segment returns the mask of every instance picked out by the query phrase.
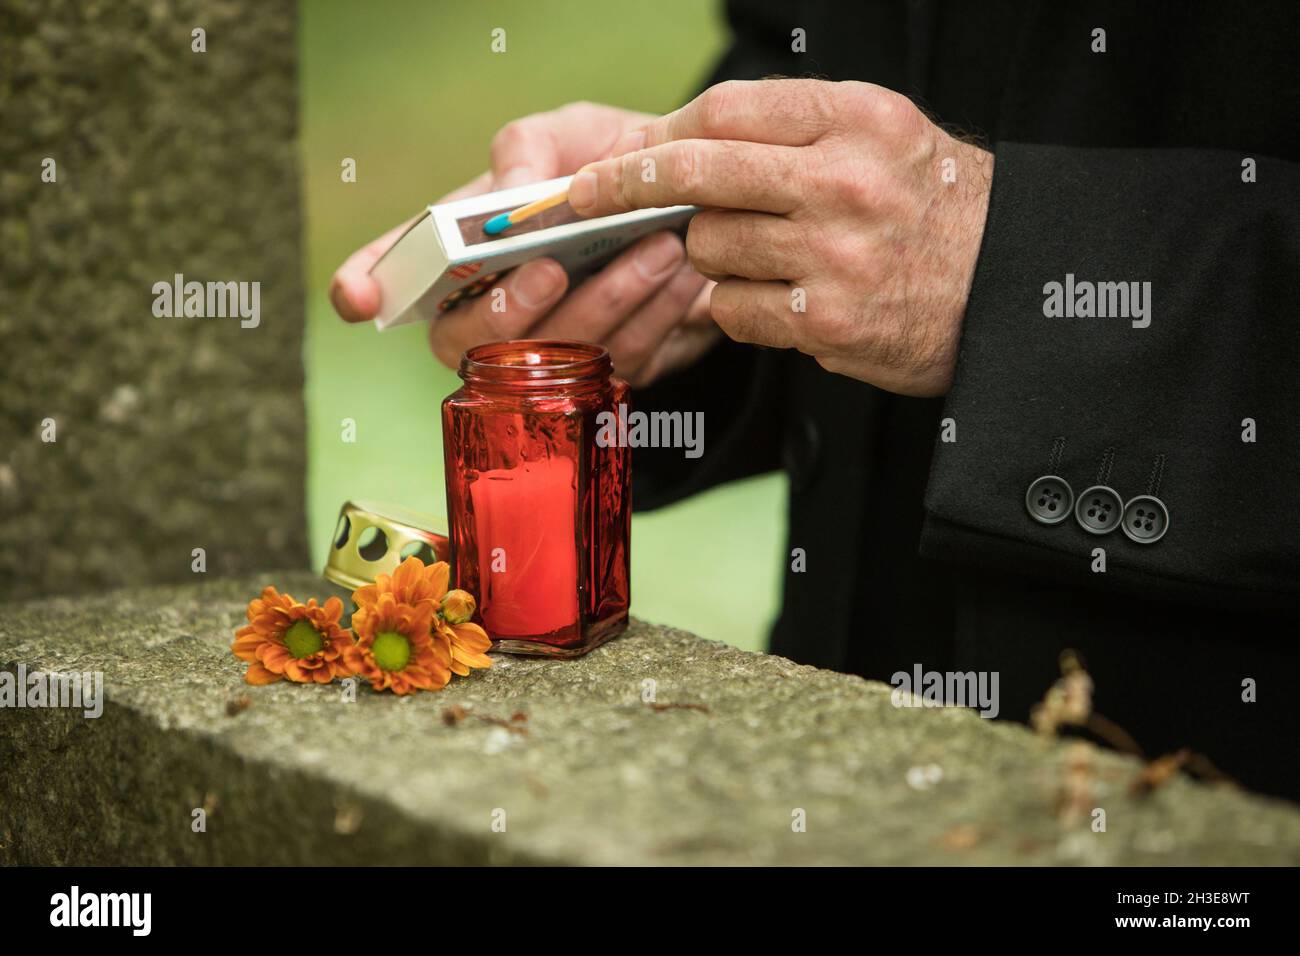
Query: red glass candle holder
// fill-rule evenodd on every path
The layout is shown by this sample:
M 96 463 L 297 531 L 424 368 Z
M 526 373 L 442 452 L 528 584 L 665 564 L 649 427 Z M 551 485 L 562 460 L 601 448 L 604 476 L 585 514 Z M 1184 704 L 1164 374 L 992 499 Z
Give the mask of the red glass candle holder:
M 480 345 L 465 353 L 459 371 L 464 386 L 443 401 L 442 410 L 450 548 L 457 585 L 478 597 L 477 619 L 493 639 L 495 649 L 522 654 L 577 657 L 625 629 L 629 605 L 630 449 L 597 437 L 623 434 L 618 419 L 627 412 L 629 386 L 612 375 L 612 363 L 603 347 L 579 342 L 527 340 Z

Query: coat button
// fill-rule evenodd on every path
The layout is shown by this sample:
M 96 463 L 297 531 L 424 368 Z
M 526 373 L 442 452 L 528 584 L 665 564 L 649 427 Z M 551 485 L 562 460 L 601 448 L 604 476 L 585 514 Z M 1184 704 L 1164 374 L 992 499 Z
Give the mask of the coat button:
M 1034 480 L 1028 488 L 1025 497 L 1026 508 L 1033 519 L 1043 524 L 1054 525 L 1066 519 L 1070 513 L 1074 502 L 1074 496 L 1070 485 L 1061 477 L 1054 475 L 1045 475 Z
M 799 492 L 804 491 L 811 485 L 816 472 L 820 456 L 820 437 L 817 425 L 813 418 L 804 415 L 791 429 L 783 448 L 783 465 L 789 476 L 792 490 Z
M 1140 495 L 1131 499 L 1125 506 L 1122 521 L 1123 532 L 1135 543 L 1144 544 L 1153 544 L 1166 534 L 1169 524 L 1169 515 L 1165 504 L 1157 497 L 1150 495 Z
M 1122 499 L 1114 489 L 1104 485 L 1093 485 L 1080 494 L 1075 505 L 1074 512 L 1078 524 L 1087 532 L 1098 535 L 1108 534 L 1119 526 L 1124 507 Z

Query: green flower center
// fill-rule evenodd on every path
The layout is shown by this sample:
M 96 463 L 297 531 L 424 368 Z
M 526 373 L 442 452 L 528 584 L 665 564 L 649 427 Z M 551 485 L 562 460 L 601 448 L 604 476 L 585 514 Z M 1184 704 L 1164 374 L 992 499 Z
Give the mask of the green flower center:
M 299 619 L 286 632 L 284 636 L 285 643 L 293 657 L 299 659 L 305 658 L 317 653 L 323 648 L 324 640 L 321 634 L 308 621 Z
M 399 671 L 405 668 L 411 656 L 411 649 L 409 640 L 402 634 L 392 631 L 387 631 L 377 634 L 371 648 L 376 664 L 382 669 L 388 671 Z

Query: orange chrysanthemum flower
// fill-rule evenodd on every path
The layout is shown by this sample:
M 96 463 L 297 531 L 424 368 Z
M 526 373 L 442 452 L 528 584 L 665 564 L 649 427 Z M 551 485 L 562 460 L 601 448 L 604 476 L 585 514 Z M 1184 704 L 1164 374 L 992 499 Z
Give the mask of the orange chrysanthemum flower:
M 343 660 L 344 650 L 353 644 L 351 635 L 338 624 L 344 608 L 338 597 L 330 597 L 322 607 L 313 598 L 304 604 L 268 585 L 260 597 L 251 601 L 247 609 L 248 625 L 237 630 L 231 649 L 235 655 L 251 664 L 244 676 L 248 683 L 257 685 L 274 683 L 283 679 L 299 682 L 329 683 L 336 677 L 348 676 L 350 672 Z
M 397 601 L 391 593 L 384 593 L 368 607 L 365 616 L 355 612 L 352 619 L 357 642 L 345 650 L 345 659 L 352 672 L 369 680 L 375 691 L 390 690 L 400 695 L 418 690 L 439 690 L 451 679 L 452 654 L 449 639 L 433 629 L 434 606 L 426 601 L 413 605 Z
M 463 590 L 448 591 L 450 569 L 447 561 L 426 565 L 414 555 L 404 561 L 391 575 L 379 574 L 374 583 L 355 590 L 352 601 L 358 606 L 351 619 L 359 635 L 362 624 L 383 595 L 391 595 L 396 602 L 416 606 L 428 604 L 432 609 L 431 629 L 447 641 L 451 649 L 451 672 L 461 676 L 467 676 L 472 668 L 486 668 L 491 666 L 491 658 L 485 653 L 490 647 L 490 639 L 482 627 L 469 621 L 475 610 L 475 599 Z
M 492 641 L 482 627 L 469 621 L 475 606 L 473 598 L 463 591 L 453 590 L 448 593 L 441 604 L 439 613 L 434 617 L 434 628 L 446 635 L 452 650 L 452 671 L 461 676 L 467 676 L 472 668 L 489 668 L 492 662 L 487 653 Z M 470 610 L 461 617 L 458 610 L 467 603 Z

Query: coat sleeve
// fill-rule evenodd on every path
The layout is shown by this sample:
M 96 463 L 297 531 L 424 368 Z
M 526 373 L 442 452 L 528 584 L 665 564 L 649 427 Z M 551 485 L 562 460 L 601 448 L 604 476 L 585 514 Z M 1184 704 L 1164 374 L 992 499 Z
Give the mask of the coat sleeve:
M 723 339 L 702 359 L 685 370 L 632 394 L 633 411 L 679 413 L 696 417 L 703 440 L 700 457 L 688 459 L 681 448 L 635 448 L 633 457 L 633 500 L 635 510 L 651 510 L 685 498 L 723 483 L 773 470 L 781 466 L 780 413 L 781 356 Z
M 990 565 L 1155 596 L 1249 608 L 1300 607 L 1300 194 L 1300 166 L 1285 161 L 1224 151 L 1093 149 L 999 143 L 988 218 L 964 321 L 957 367 L 929 477 L 921 552 L 929 557 Z M 1060 500 L 1029 490 L 1036 478 L 1056 474 L 1070 487 Z M 1245 173 L 1246 158 L 1255 160 L 1254 181 Z M 1104 549 L 1105 571 L 1098 570 L 1097 548 Z M 1160 499 L 1168 522 L 1148 497 Z

